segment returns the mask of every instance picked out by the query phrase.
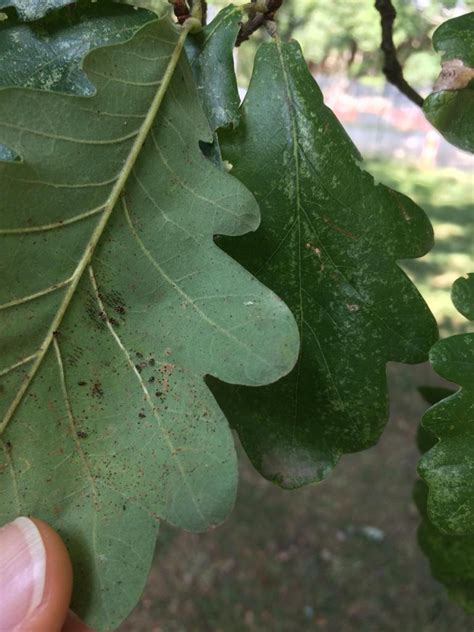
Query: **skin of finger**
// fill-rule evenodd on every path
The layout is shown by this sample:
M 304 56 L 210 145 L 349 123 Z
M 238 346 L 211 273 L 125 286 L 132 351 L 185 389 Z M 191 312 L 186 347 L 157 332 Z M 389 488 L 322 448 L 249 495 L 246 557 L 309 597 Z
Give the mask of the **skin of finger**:
M 38 528 L 45 547 L 46 555 L 46 572 L 44 594 L 41 604 L 34 611 L 14 632 L 46 632 L 60 632 L 66 619 L 72 591 L 72 566 L 65 545 L 59 536 L 51 527 L 41 520 L 34 518 L 32 520 Z

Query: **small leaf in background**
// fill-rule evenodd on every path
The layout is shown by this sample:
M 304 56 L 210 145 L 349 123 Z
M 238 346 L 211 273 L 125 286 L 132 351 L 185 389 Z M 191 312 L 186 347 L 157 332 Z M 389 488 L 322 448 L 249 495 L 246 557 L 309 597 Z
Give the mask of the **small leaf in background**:
M 81 68 L 81 60 L 88 51 L 102 45 L 121 42 L 131 38 L 136 31 L 147 22 L 157 17 L 148 11 L 137 11 L 129 7 L 113 4 L 99 4 L 81 11 L 64 9 L 55 21 L 47 20 L 33 25 L 23 24 L 10 20 L 0 24 L 0 87 L 17 86 L 41 89 L 81 95 L 91 95 L 95 89 Z M 0 145 L 0 160 L 11 160 L 16 156 L 10 149 Z
M 452 287 L 451 297 L 454 305 L 459 312 L 469 320 L 474 321 L 474 273 L 470 273 L 464 277 L 459 277 L 454 283 Z
M 415 485 L 414 492 L 414 499 L 423 521 L 418 528 L 418 542 L 423 552 L 429 560 L 432 576 L 445 586 L 450 598 L 468 612 L 474 613 L 474 539 L 471 534 L 466 536 L 458 535 L 449 535 L 440 530 L 432 523 L 426 510 L 428 489 L 424 481 L 418 480 Z
M 461 389 L 446 399 L 442 400 L 427 411 L 422 420 L 423 428 L 440 440 L 421 459 L 419 465 L 419 473 L 428 486 L 428 514 L 431 521 L 437 528 L 449 534 L 474 534 L 474 332 L 449 337 L 436 343 L 430 351 L 430 361 L 435 371 L 443 377 L 460 385 Z M 464 314 L 472 314 L 474 303 L 467 304 L 474 296 L 474 275 L 470 274 L 467 278 L 458 279 L 453 286 L 453 297 L 456 304 L 462 306 Z
M 0 368 L 0 523 L 31 513 L 49 522 L 63 536 L 72 557 L 76 582 L 72 606 L 96 630 L 114 629 L 137 602 L 150 567 L 159 518 L 195 532 L 221 523 L 233 506 L 237 475 L 235 453 L 230 428 L 203 380 L 206 373 L 230 382 L 255 386 L 277 379 L 292 369 L 298 353 L 298 331 L 290 311 L 280 300 L 214 244 L 215 233 L 236 236 L 257 228 L 260 216 L 253 196 L 233 177 L 212 166 L 199 150 L 199 142 L 213 139 L 200 105 L 187 60 L 179 54 L 185 41 L 167 17 L 144 26 L 126 43 L 96 49 L 84 60 L 84 70 L 96 89 L 94 96 L 74 96 L 21 88 L 0 90 L 0 140 L 22 158 L 22 162 L 0 162 L 0 227 L 2 279 L 0 290 L 1 363 Z
M 424 481 L 417 480 L 414 487 L 414 500 L 422 519 L 418 531 L 418 542 L 424 554 L 429 559 L 432 575 L 445 586 L 451 599 L 457 603 L 468 612 L 474 612 L 474 539 L 471 534 L 466 536 L 446 534 L 433 524 L 427 511 L 428 487 Z M 429 387 L 425 386 L 418 389 L 429 404 L 434 405 L 454 393 L 450 390 L 442 387 Z M 439 440 L 420 423 L 418 430 L 417 441 L 420 453 L 424 454 L 434 446 Z
M 424 100 L 423 109 L 426 117 L 448 141 L 466 151 L 474 152 L 474 11 L 465 15 L 451 19 L 443 23 L 433 34 L 433 48 L 441 55 L 442 69 L 432 93 Z
M 211 23 L 195 34 L 191 34 L 186 43 L 186 51 L 195 79 L 199 95 L 212 130 L 229 127 L 234 127 L 238 124 L 240 115 L 239 107 L 240 101 L 234 69 L 233 51 L 242 16 L 242 8 L 231 5 L 221 11 Z
M 232 166 L 232 173 L 252 191 L 260 205 L 262 220 L 259 230 L 236 243 L 224 238 L 218 244 L 286 301 L 298 321 L 303 346 L 297 366 L 291 374 L 274 385 L 257 389 L 233 388 L 212 380 L 212 389 L 235 429 L 255 467 L 267 478 L 288 489 L 325 478 L 343 453 L 361 450 L 377 442 L 388 418 L 388 401 L 385 368 L 387 361 L 420 362 L 427 358 L 429 348 L 437 338 L 436 322 L 415 287 L 397 265 L 396 260 L 422 256 L 432 247 L 432 227 L 421 209 L 405 196 L 375 182 L 361 167 L 359 154 L 331 111 L 324 106 L 321 92 L 311 76 L 297 44 L 272 42 L 262 45 L 257 54 L 252 80 L 242 108 L 240 125 L 235 130 L 219 134 L 223 156 Z

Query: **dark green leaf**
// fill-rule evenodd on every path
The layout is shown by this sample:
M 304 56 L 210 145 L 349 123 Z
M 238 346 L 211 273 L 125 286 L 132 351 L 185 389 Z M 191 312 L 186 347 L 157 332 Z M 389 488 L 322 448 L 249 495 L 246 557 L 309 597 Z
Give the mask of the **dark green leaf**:
M 471 273 L 463 277 L 458 278 L 454 283 L 452 287 L 451 295 L 453 303 L 457 310 L 469 320 L 474 321 L 474 273 Z
M 443 399 L 455 393 L 455 390 L 443 387 L 424 386 L 420 386 L 417 390 L 423 398 L 429 405 L 433 405 Z M 425 450 L 421 450 L 421 452 L 425 452 Z
M 474 67 L 474 40 L 473 36 L 474 22 L 474 11 L 464 15 L 454 18 L 448 20 L 439 26 L 433 34 L 433 47 L 441 56 L 443 62 L 455 59 L 459 59 L 468 66 Z
M 418 391 L 423 398 L 428 404 L 433 405 L 441 400 L 454 394 L 454 390 L 443 387 L 421 386 L 418 387 Z M 436 444 L 438 440 L 437 437 L 430 432 L 420 423 L 417 430 L 416 440 L 419 451 L 423 454 Z
M 254 465 L 266 477 L 289 489 L 325 477 L 343 453 L 364 449 L 376 443 L 387 421 L 388 407 L 385 368 L 387 361 L 422 362 L 437 337 L 436 323 L 419 294 L 395 261 L 425 254 L 432 245 L 432 229 L 424 213 L 409 199 L 375 182 L 361 167 L 359 155 L 332 112 L 324 106 L 321 93 L 308 70 L 297 43 L 263 45 L 259 50 L 249 91 L 242 107 L 241 123 L 235 131 L 221 134 L 223 156 L 233 165 L 232 172 L 255 194 L 263 215 L 260 230 L 237 243 L 222 238 L 221 245 L 287 302 L 298 320 L 303 345 L 297 367 L 289 376 L 272 386 L 259 389 L 231 388 L 213 381 L 213 391 L 228 415 Z
M 474 90 L 470 88 L 465 88 L 462 90 L 444 90 L 430 94 L 425 100 L 423 107 L 424 113 L 426 117 L 435 128 L 452 144 L 466 151 L 474 153 L 474 118 L 472 114 L 474 111 Z
M 0 226 L 2 278 L 0 289 L 1 364 L 0 369 L 0 446 L 0 522 L 31 513 L 51 523 L 63 536 L 73 560 L 75 579 L 73 606 L 96 630 L 115 628 L 139 598 L 151 560 L 159 517 L 187 529 L 199 531 L 221 522 L 232 507 L 236 482 L 236 461 L 230 428 L 203 380 L 205 373 L 230 382 L 256 386 L 278 378 L 290 370 L 297 356 L 298 334 L 294 320 L 284 304 L 214 244 L 213 234 L 239 235 L 258 226 L 259 216 L 254 198 L 237 180 L 217 169 L 200 154 L 199 143 L 213 138 L 201 108 L 187 61 L 179 56 L 184 39 L 167 18 L 145 25 L 128 43 L 95 49 L 84 61 L 84 69 L 97 90 L 94 96 L 82 97 L 18 88 L 0 89 L 0 141 L 12 148 L 23 161 L 0 163 Z
M 435 371 L 445 378 L 459 384 L 462 388 L 454 394 L 436 404 L 425 413 L 422 422 L 424 428 L 439 440 L 420 460 L 419 473 L 429 486 L 428 511 L 431 522 L 438 528 L 449 534 L 474 534 L 474 473 L 472 467 L 474 456 L 474 332 L 450 337 L 435 344 L 430 352 L 430 361 Z M 474 308 L 474 275 L 470 274 L 467 278 L 458 279 L 453 286 L 453 295 L 466 313 L 471 313 Z
M 441 25 L 433 35 L 433 45 L 436 51 L 442 55 L 442 71 L 435 85 L 433 93 L 426 98 L 423 107 L 424 112 L 427 118 L 449 142 L 467 151 L 474 152 L 474 34 L 474 12 L 449 20 Z
M 430 432 L 420 424 L 417 430 L 416 440 L 417 446 L 421 453 L 424 453 L 436 444 L 438 440 L 437 437 Z
M 190 36 L 187 41 L 186 50 L 197 85 L 199 94 L 209 121 L 210 125 L 213 130 L 237 125 L 239 120 L 239 109 L 240 101 L 234 69 L 233 52 L 242 17 L 242 8 L 231 5 L 220 12 L 212 22 L 200 31 Z
M 429 560 L 433 576 L 445 586 L 451 599 L 469 612 L 474 612 L 474 539 L 471 535 L 467 536 L 448 535 L 440 530 L 431 522 L 426 509 L 428 488 L 423 481 L 418 480 L 415 486 L 414 497 L 422 518 L 418 531 L 418 541 L 421 548 Z
M 421 548 L 429 560 L 433 576 L 439 581 L 444 584 L 451 598 L 465 609 L 474 612 L 474 539 L 470 536 L 463 536 L 449 535 L 436 528 L 430 520 L 427 511 L 428 487 L 424 481 L 419 480 L 415 482 L 414 493 L 414 499 L 420 513 L 422 520 L 418 530 L 418 540 Z M 423 454 L 437 443 L 437 438 L 420 424 L 418 431 L 418 443 L 419 451 Z M 420 387 L 419 391 L 423 393 L 429 403 L 435 404 L 453 392 L 444 388 L 432 387 Z
M 428 487 L 424 481 L 417 480 L 414 487 L 414 499 L 421 516 L 422 520 L 418 530 L 418 541 L 421 548 L 429 560 L 433 576 L 439 581 L 444 584 L 451 598 L 465 609 L 474 612 L 474 541 L 472 536 L 463 536 L 449 535 L 439 530 L 431 521 L 427 511 Z M 437 438 L 420 424 L 417 437 L 419 450 L 423 454 L 433 447 L 437 442 Z M 431 387 L 420 387 L 430 404 L 435 404 L 453 392 L 444 393 L 448 389 Z

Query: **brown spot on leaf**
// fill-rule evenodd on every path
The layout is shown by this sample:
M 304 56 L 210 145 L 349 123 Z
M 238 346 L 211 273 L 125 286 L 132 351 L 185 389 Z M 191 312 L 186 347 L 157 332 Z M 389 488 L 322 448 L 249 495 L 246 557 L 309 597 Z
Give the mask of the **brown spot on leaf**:
M 100 398 L 103 397 L 104 393 L 101 383 L 102 382 L 96 381 L 93 385 L 91 391 L 92 396 L 96 398 Z
M 465 65 L 461 59 L 452 59 L 442 63 L 442 69 L 433 87 L 433 91 L 450 90 L 459 90 L 465 88 L 474 78 L 474 68 Z

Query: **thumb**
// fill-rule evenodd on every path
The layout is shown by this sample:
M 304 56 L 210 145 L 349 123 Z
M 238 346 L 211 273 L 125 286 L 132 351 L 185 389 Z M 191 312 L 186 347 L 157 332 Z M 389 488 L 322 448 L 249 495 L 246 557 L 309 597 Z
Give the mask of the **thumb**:
M 21 517 L 0 529 L 0 632 L 59 632 L 66 620 L 72 589 L 72 567 L 64 543 L 53 529 L 40 520 Z M 76 632 L 85 632 L 89 629 L 68 616 L 67 627 Z

